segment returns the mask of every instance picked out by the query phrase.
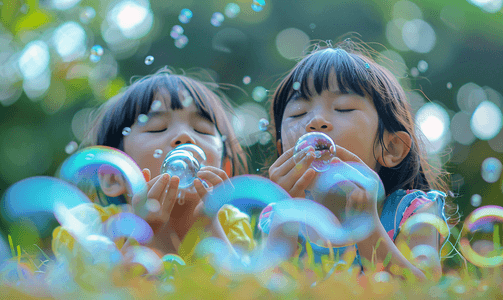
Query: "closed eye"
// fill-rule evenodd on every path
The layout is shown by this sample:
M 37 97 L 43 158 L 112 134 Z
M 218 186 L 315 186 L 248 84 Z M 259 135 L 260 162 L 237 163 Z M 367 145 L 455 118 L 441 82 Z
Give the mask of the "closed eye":
M 350 112 L 356 110 L 354 109 L 348 109 L 344 110 L 340 109 L 335 109 L 335 111 L 340 111 L 338 112 L 345 113 Z
M 166 131 L 167 128 L 163 128 L 165 129 L 157 130 L 153 130 L 147 132 L 151 133 L 158 133 Z
M 209 135 L 214 135 L 212 133 L 204 132 L 200 131 L 196 129 L 194 129 L 195 132 L 200 134 Z
M 302 113 L 295 115 L 290 116 L 290 118 L 295 118 L 300 117 L 306 114 L 305 112 L 303 113 Z

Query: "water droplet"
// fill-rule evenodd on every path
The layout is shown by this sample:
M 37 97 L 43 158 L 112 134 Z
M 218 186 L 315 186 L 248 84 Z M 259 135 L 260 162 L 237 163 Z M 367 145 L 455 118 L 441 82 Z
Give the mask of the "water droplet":
M 447 89 L 452 89 L 452 84 L 453 83 L 449 82 L 447 84 Z
M 265 0 L 253 0 L 251 7 L 255 12 L 259 12 L 263 10 L 263 6 L 265 6 Z
M 246 86 L 247 85 L 251 83 L 251 78 L 250 76 L 247 76 L 243 77 L 243 82 Z
M 145 59 L 145 64 L 147 65 L 151 65 L 154 61 L 154 57 L 149 55 L 149 57 L 148 55 Z
M 370 69 L 370 65 L 367 63 L 365 63 L 365 67 L 366 69 Z
M 161 108 L 162 104 L 163 103 L 159 100 L 154 100 L 151 106 L 151 110 L 153 111 L 157 111 Z
M 477 207 L 481 205 L 482 198 L 481 197 L 479 194 L 475 194 L 471 196 L 470 201 L 471 205 L 475 207 Z
M 427 71 L 428 69 L 428 63 L 426 61 L 422 60 L 421 59 L 418 63 L 417 69 L 421 72 L 423 73 Z
M 256 86 L 252 92 L 252 97 L 255 101 L 260 102 L 261 102 L 265 99 L 267 95 L 267 91 L 264 87 L 260 86 Z
M 293 85 L 293 89 L 295 90 L 299 90 L 301 85 L 300 82 L 295 82 Z
M 497 181 L 499 178 L 502 172 L 502 164 L 498 159 L 493 157 L 489 157 L 484 160 L 481 167 L 482 177 L 485 181 L 489 183 L 493 183 Z
M 259 121 L 258 126 L 259 124 L 259 130 L 262 131 L 266 131 L 269 125 L 269 121 L 267 119 L 263 118 L 262 117 Z
M 411 72 L 410 70 L 412 76 L 415 77 L 419 76 L 419 70 L 415 67 L 411 68 Z
M 148 122 L 149 119 L 147 115 L 143 114 L 140 114 L 138 117 L 138 121 L 139 125 L 143 125 Z
M 156 149 L 158 150 L 155 150 L 154 155 L 153 153 L 154 158 L 160 158 L 162 156 L 163 152 L 164 151 L 160 149 Z
M 96 14 L 95 10 L 91 7 L 87 6 L 89 7 L 84 7 L 81 12 L 79 17 L 81 22 L 84 24 L 88 24 L 96 15 Z
M 125 136 L 129 135 L 131 132 L 131 128 L 127 127 L 125 127 L 122 132 L 122 135 Z
M 102 56 L 104 53 L 104 49 L 99 45 L 94 45 L 91 49 L 91 55 Z
M 173 39 L 178 39 L 184 32 L 184 30 L 182 26 L 178 25 L 174 25 L 171 30 L 170 35 Z
M 90 160 L 94 159 L 94 154 L 89 153 L 89 155 L 88 153 L 85 157 L 86 160 Z
M 257 172 L 259 172 L 259 169 L 256 169 Z
M 240 8 L 238 4 L 234 3 L 229 3 L 225 8 L 225 15 L 230 18 L 235 18 L 240 12 Z
M 311 30 L 314 30 L 316 28 L 316 24 L 315 23 L 311 23 L 309 26 Z
M 184 48 L 187 44 L 189 40 L 188 39 L 185 35 L 181 35 L 178 39 L 175 40 L 175 46 L 180 49 Z
M 193 15 L 192 11 L 189 9 L 182 9 L 180 14 L 178 18 L 181 23 L 186 24 L 190 21 Z
M 68 143 L 65 148 L 65 152 L 68 154 L 72 154 L 78 147 L 78 144 L 74 141 L 72 141 Z
M 223 14 L 219 12 L 217 12 L 213 14 L 211 20 L 211 24 L 216 27 L 222 26 L 221 25 L 221 24 L 224 20 L 225 19 Z

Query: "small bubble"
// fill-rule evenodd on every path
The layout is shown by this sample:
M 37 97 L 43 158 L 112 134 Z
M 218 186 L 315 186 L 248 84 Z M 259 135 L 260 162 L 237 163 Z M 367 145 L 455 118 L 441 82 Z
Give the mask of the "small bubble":
M 263 6 L 265 6 L 265 0 L 253 0 L 251 7 L 255 12 L 259 12 L 263 10 Z
M 104 49 L 99 45 L 94 45 L 91 49 L 91 55 L 102 56 L 104 53 Z
M 192 11 L 189 9 L 182 9 L 178 19 L 181 23 L 186 24 L 190 21 L 193 15 Z
M 89 58 L 91 62 L 96 63 L 100 61 L 101 60 L 101 56 L 96 56 L 98 55 L 91 54 Z
M 223 142 L 225 142 L 227 139 L 227 137 L 228 136 L 224 135 L 221 137 Z
M 266 131 L 269 125 L 269 121 L 267 119 L 263 118 L 262 117 L 259 121 L 258 126 L 259 124 L 259 130 L 262 131 Z
M 259 172 L 259 169 L 256 169 L 257 172 Z
M 316 24 L 315 23 L 311 23 L 309 26 L 311 30 L 314 30 L 316 28 Z
M 145 64 L 147 65 L 151 65 L 154 61 L 154 57 L 149 55 L 149 57 L 148 55 L 145 59 Z
M 187 44 L 188 43 L 188 39 L 185 35 L 181 35 L 178 39 L 175 40 L 175 46 L 180 49 L 184 48 Z
M 251 83 L 251 78 L 250 76 L 247 76 L 243 77 L 243 82 L 246 86 L 247 85 Z
M 264 87 L 260 86 L 256 86 L 252 92 L 252 97 L 255 101 L 260 102 L 261 102 L 265 99 L 267 95 L 267 91 Z
M 222 26 L 221 25 L 221 24 L 224 20 L 225 19 L 223 14 L 219 12 L 217 12 L 213 14 L 211 20 L 211 24 L 216 27 Z
M 476 207 L 480 206 L 482 199 L 482 198 L 479 194 L 475 194 L 471 196 L 470 201 L 471 205 L 475 207 Z
M 74 141 L 72 141 L 68 143 L 65 148 L 65 152 L 68 154 L 72 154 L 78 147 L 78 144 Z
M 131 128 L 127 127 L 125 127 L 122 132 L 122 135 L 125 136 L 129 135 L 131 132 Z
M 145 207 L 151 212 L 155 213 L 159 211 L 161 207 L 160 202 L 155 199 L 147 199 L 146 204 L 145 202 Z
M 453 83 L 449 82 L 447 84 L 447 89 L 452 89 L 452 84 Z
M 154 155 L 153 153 L 154 158 L 160 158 L 163 153 L 163 150 L 159 149 L 157 149 L 156 151 L 155 149 Z
M 21 6 L 20 11 L 21 13 L 26 14 L 28 11 L 28 5 L 25 4 Z
M 157 111 L 161 108 L 162 104 L 163 103 L 159 100 L 154 100 L 151 106 L 151 110 L 153 111 Z
M 178 39 L 184 32 L 184 30 L 182 26 L 178 25 L 174 25 L 171 30 L 170 35 L 173 39 Z
M 259 139 L 259 143 L 262 145 L 265 145 L 269 143 L 271 140 L 271 134 L 269 132 L 265 131 L 260 135 Z
M 90 154 L 87 154 L 85 158 L 86 160 L 90 160 L 94 159 L 94 154 L 88 153 Z
M 415 67 L 411 68 L 411 72 L 410 70 L 412 76 L 415 77 L 419 76 L 419 70 Z
M 423 73 L 427 71 L 428 69 L 428 63 L 426 61 L 422 60 L 421 59 L 418 63 L 417 69 L 421 72 Z
M 365 63 L 365 67 L 366 69 L 370 69 L 370 65 L 367 63 Z
M 493 157 L 489 157 L 484 160 L 482 164 L 481 169 L 482 177 L 486 182 L 491 183 L 497 182 L 502 172 L 502 164 L 498 159 Z
M 185 97 L 182 101 L 182 103 L 183 107 L 187 107 L 191 105 L 193 101 L 193 98 L 190 96 Z
M 300 82 L 295 82 L 293 85 L 293 89 L 298 91 L 299 90 L 301 85 Z
M 88 6 L 88 7 L 83 8 L 81 12 L 79 17 L 81 22 L 85 24 L 88 24 L 96 15 L 96 14 L 95 10 L 91 7 Z
M 148 122 L 149 119 L 147 115 L 143 114 L 140 114 L 138 117 L 138 121 L 140 125 L 143 125 Z
M 240 12 L 240 8 L 238 4 L 234 3 L 229 3 L 225 8 L 225 15 L 230 18 L 235 18 Z

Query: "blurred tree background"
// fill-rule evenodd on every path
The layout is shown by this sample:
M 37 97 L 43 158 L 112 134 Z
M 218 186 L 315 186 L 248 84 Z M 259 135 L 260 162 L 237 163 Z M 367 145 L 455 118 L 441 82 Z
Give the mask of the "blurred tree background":
M 461 195 L 456 201 L 465 217 L 476 205 L 502 204 L 501 161 L 503 157 L 502 105 L 503 99 L 503 27 L 502 0 L 452 0 L 331 1 L 173 0 L 3 0 L 0 5 L 0 194 L 17 181 L 36 175 L 53 176 L 58 167 L 83 139 L 85 122 L 91 111 L 128 85 L 133 76 L 146 76 L 166 65 L 179 69 L 201 68 L 218 82 L 235 85 L 226 92 L 237 109 L 233 123 L 242 144 L 249 147 L 252 174 L 259 173 L 273 144 L 267 133 L 259 133 L 258 119 L 268 118 L 268 99 L 278 81 L 295 63 L 312 41 L 340 41 L 342 36 L 350 32 L 393 61 L 392 69 L 407 91 L 418 125 L 430 143 L 429 149 L 432 159 L 452 173 L 452 190 Z M 12 231 L 5 226 L 2 231 Z

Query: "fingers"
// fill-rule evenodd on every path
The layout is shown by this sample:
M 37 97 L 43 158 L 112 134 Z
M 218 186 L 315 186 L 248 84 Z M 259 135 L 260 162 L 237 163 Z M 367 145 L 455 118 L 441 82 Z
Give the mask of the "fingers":
M 200 179 L 195 179 L 194 182 L 194 186 L 196 190 L 196 191 L 201 199 L 203 199 L 205 195 L 206 195 L 208 191 L 207 190 L 203 185 Z
M 170 178 L 169 174 L 164 174 L 160 175 L 151 180 L 147 183 L 149 191 L 147 197 L 147 198 L 151 198 L 155 199 L 160 200 L 161 198 L 162 193 L 166 190 L 168 183 L 169 185 Z
M 311 183 L 315 177 L 316 173 L 313 169 L 309 169 L 300 177 L 289 192 L 292 197 L 299 197 L 304 198 L 305 196 L 305 192 L 304 192 Z
M 295 164 L 296 165 L 292 168 L 290 170 L 284 177 L 289 179 L 291 182 L 290 190 L 295 185 L 300 178 L 302 176 L 303 176 L 310 167 L 315 158 L 314 152 L 309 152 L 309 153 L 305 155 L 299 163 Z
M 314 161 L 314 148 L 311 146 L 304 149 L 300 152 L 290 157 L 289 159 L 285 160 L 283 164 L 276 164 L 280 159 L 273 164 L 269 169 L 270 179 L 273 181 L 277 180 L 281 177 L 287 175 L 292 169 L 300 164 L 303 165 L 306 157 L 312 156 Z M 308 168 L 312 162 L 312 159 L 304 170 Z M 286 153 L 281 156 L 286 154 Z
M 142 173 L 147 183 L 150 181 L 151 177 L 151 173 L 149 169 L 147 168 L 146 168 L 142 170 Z
M 180 180 L 177 176 L 173 176 L 170 181 L 168 189 L 165 191 L 165 195 L 163 199 L 161 201 L 161 213 L 163 217 L 163 219 L 168 220 L 173 208 L 177 201 L 178 192 L 178 188 Z
M 336 148 L 336 156 L 342 160 L 343 161 L 349 161 L 358 162 L 363 164 L 366 165 L 359 157 L 341 146 L 337 145 Z
M 213 186 L 215 186 L 223 182 L 225 182 L 226 185 L 229 184 L 232 186 L 232 183 L 230 182 L 226 172 L 218 168 L 210 166 L 206 166 L 206 167 L 201 168 L 197 175 L 201 179 L 209 183 Z
M 293 156 L 294 151 L 294 147 L 292 147 L 292 148 L 283 153 L 271 166 L 271 168 L 276 168 L 281 165 Z

